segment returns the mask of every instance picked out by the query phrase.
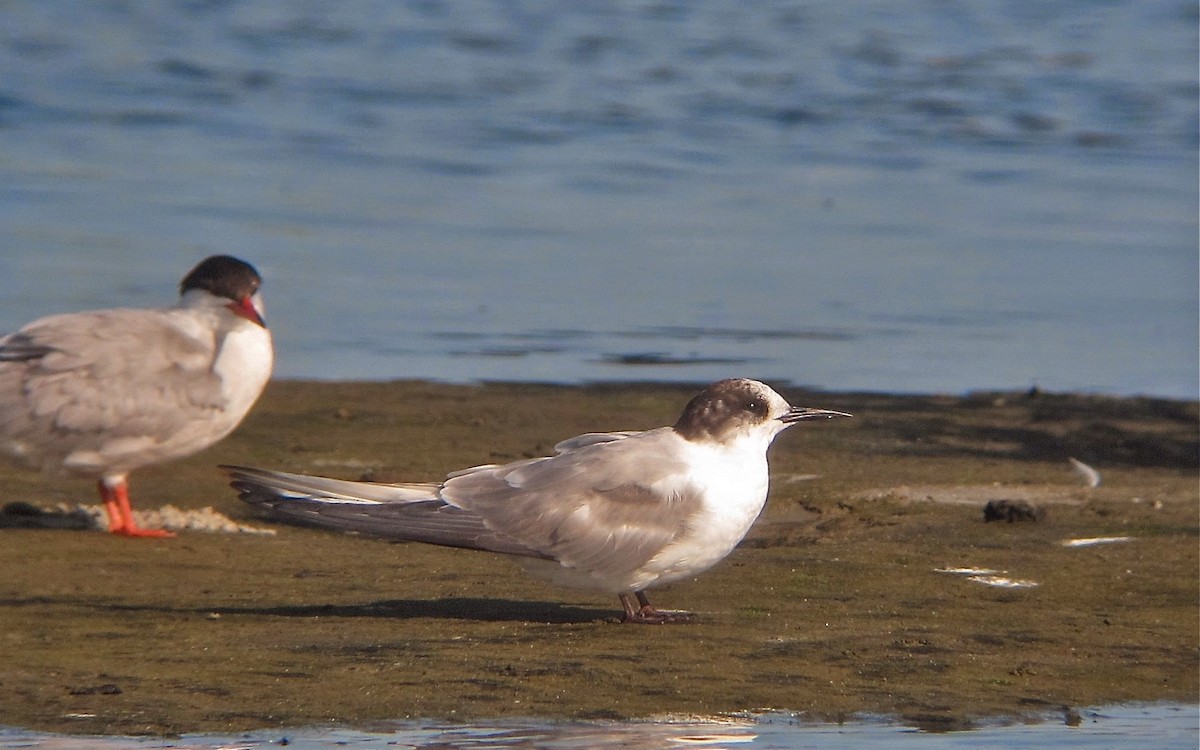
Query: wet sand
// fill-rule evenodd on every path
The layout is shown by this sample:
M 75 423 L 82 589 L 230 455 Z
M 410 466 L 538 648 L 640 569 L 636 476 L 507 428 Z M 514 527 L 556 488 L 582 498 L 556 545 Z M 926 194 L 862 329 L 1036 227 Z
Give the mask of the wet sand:
M 980 394 L 962 398 L 787 392 L 792 403 L 851 411 L 856 419 L 800 426 L 779 437 L 771 451 L 772 491 L 764 517 L 733 556 L 696 580 L 651 592 L 657 606 L 697 612 L 692 624 L 622 627 L 616 598 L 556 589 L 526 578 L 516 565 L 494 555 L 358 538 L 289 527 L 272 536 L 187 532 L 172 540 L 128 540 L 88 531 L 0 530 L 0 724 L 54 731 L 113 734 L 219 732 L 393 719 L 618 718 L 785 708 L 831 719 L 863 712 L 897 714 L 925 726 L 953 728 L 981 717 L 1038 713 L 1061 706 L 1197 699 L 1200 500 L 1196 402 L 1038 394 Z M 133 475 L 133 505 L 215 509 L 240 521 L 266 526 L 229 491 L 215 464 L 238 463 L 352 478 L 432 480 L 455 468 L 545 454 L 558 440 L 589 430 L 639 429 L 671 423 L 695 386 L 553 386 L 275 382 L 245 424 L 228 440 L 197 457 Z M 44 477 L 3 465 L 6 500 L 48 505 L 93 501 L 89 482 Z M 982 522 L 985 502 L 1022 501 L 1045 512 L 1040 521 Z M 939 569 L 984 568 L 1030 587 L 997 588 Z M 1064 539 L 1129 536 L 1128 541 L 1068 548 Z M 1070 456 L 1100 471 L 1101 486 L 1087 487 Z

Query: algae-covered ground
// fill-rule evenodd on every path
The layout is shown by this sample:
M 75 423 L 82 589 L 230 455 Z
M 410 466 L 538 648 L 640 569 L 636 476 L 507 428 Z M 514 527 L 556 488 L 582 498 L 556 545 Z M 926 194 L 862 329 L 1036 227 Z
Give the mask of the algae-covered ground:
M 122 539 L 95 531 L 0 531 L 0 724 L 57 731 L 117 734 L 198 732 L 410 718 L 619 718 L 786 708 L 828 718 L 863 712 L 895 713 L 931 726 L 961 726 L 976 717 L 1035 713 L 1059 706 L 1198 698 L 1199 507 L 1196 403 L 1041 394 L 912 397 L 784 391 L 792 403 L 851 411 L 855 419 L 802 424 L 779 437 L 771 451 L 772 490 L 763 518 L 735 554 L 695 580 L 651 592 L 657 606 L 697 612 L 691 623 L 662 626 L 620 626 L 616 598 L 556 589 L 526 578 L 516 565 L 495 555 L 279 527 L 275 536 L 186 532 L 172 540 Z M 352 478 L 433 480 L 456 468 L 546 454 L 558 440 L 586 431 L 646 428 L 671 423 L 696 387 L 636 385 L 583 387 L 275 382 L 243 426 L 225 442 L 190 459 L 133 475 L 134 507 L 207 507 L 263 527 L 226 485 L 215 465 L 237 463 Z M 43 506 L 92 500 L 89 482 L 45 477 L 3 466 L 7 498 Z M 1024 500 L 1046 511 L 1040 521 L 983 523 L 982 505 L 989 500 Z M 978 568 L 1037 586 L 993 587 L 941 569 Z M 1102 485 L 1089 488 L 1067 460 L 1074 456 L 1102 473 Z M 1068 548 L 1064 539 L 1129 536 L 1128 541 Z

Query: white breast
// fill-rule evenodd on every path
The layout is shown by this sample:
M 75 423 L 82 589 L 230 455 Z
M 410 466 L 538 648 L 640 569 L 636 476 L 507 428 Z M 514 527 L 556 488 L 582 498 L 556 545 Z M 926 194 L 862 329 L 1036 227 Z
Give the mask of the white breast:
M 634 588 L 663 584 L 691 577 L 711 567 L 728 555 L 745 536 L 763 509 L 767 495 L 769 477 L 765 451 L 758 448 L 750 450 L 707 443 L 687 444 L 693 469 L 688 483 L 700 491 L 699 497 L 702 507 L 683 534 L 665 548 L 642 568 Z
M 221 378 L 223 393 L 228 400 L 227 416 L 232 419 L 231 430 L 245 415 L 261 393 L 269 378 L 273 367 L 273 350 L 271 336 L 266 328 L 253 324 L 245 324 L 237 327 L 227 335 L 214 363 L 214 372 Z

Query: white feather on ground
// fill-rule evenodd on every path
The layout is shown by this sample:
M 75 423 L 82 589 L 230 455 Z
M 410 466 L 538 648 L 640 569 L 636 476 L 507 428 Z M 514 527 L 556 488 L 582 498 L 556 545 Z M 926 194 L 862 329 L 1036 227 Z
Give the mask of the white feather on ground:
M 1085 483 L 1088 487 L 1098 487 L 1101 483 L 1101 476 L 1099 472 L 1093 468 L 1079 460 L 1069 456 L 1068 460 L 1075 471 L 1078 474 L 1084 479 Z
M 1133 537 L 1125 536 L 1117 537 L 1105 537 L 1079 538 L 1064 540 L 1061 542 L 1062 546 L 1073 548 L 1094 546 L 1104 544 L 1123 543 L 1133 541 Z
M 943 568 L 935 569 L 935 572 L 954 575 L 963 576 L 965 580 L 989 586 L 1005 588 L 1031 588 L 1039 586 L 1038 582 L 1025 579 L 1014 579 L 1006 576 L 1007 571 L 999 571 L 991 569 L 966 567 L 957 567 L 955 568 Z

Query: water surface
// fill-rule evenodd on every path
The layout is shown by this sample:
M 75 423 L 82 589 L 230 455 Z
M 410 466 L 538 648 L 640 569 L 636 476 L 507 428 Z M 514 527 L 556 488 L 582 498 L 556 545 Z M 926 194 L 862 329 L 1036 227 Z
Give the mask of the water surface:
M 637 746 L 652 748 L 745 748 L 749 750 L 788 750 L 811 747 L 839 749 L 865 747 L 970 749 L 1075 748 L 1085 750 L 1118 747 L 1128 750 L 1168 750 L 1195 747 L 1200 734 L 1197 728 L 1200 717 L 1195 706 L 1155 704 L 1092 709 L 1022 722 L 989 722 L 973 728 L 932 728 L 881 719 L 855 720 L 839 723 L 814 722 L 785 714 L 772 714 L 722 721 L 680 720 L 665 722 L 579 723 L 507 722 L 472 725 L 393 723 L 362 729 L 337 728 L 255 732 L 232 736 L 188 735 L 177 739 L 55 736 L 0 728 L 0 750 L 149 750 L 156 747 L 183 750 L 254 750 L 281 747 L 298 750 L 413 748 L 588 750 Z
M 705 380 L 734 373 L 825 388 L 912 392 L 1027 387 L 1197 397 L 1197 10 L 1182 0 L 1053 3 L 899 0 L 846 3 L 509 2 L 311 3 L 214 2 L 98 3 L 61 1 L 5 4 L 0 12 L 0 331 L 62 309 L 165 303 L 182 272 L 206 253 L 227 252 L 252 260 L 265 274 L 281 376 L 311 378 L 580 381 Z

